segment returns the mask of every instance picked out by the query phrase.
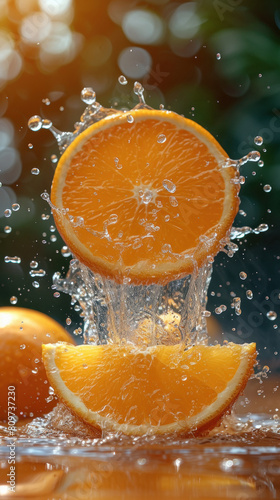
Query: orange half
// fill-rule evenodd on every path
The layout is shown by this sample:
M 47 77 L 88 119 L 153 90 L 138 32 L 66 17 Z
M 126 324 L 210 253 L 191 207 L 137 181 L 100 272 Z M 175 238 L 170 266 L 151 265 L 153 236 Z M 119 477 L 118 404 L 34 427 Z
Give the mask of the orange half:
M 195 266 L 200 267 L 209 257 L 213 257 L 224 245 L 239 206 L 237 172 L 233 167 L 225 166 L 228 156 L 211 134 L 194 122 L 169 111 L 145 109 L 136 109 L 126 113 L 116 113 L 92 125 L 73 141 L 62 156 L 55 173 L 51 193 L 54 217 L 58 230 L 75 256 L 92 270 L 122 283 L 126 279 L 136 284 L 165 283 L 193 272 Z
M 89 345 L 73 346 L 66 344 L 47 344 L 43 346 L 43 359 L 49 381 L 56 394 L 66 406 L 85 422 L 99 429 L 133 435 L 200 432 L 213 426 L 232 405 L 245 386 L 252 372 L 256 357 L 256 347 L 254 343 L 241 345 L 230 344 L 222 346 L 218 345 L 214 346 L 197 345 L 187 349 L 181 344 L 171 346 L 161 345 L 141 349 L 131 345 Z

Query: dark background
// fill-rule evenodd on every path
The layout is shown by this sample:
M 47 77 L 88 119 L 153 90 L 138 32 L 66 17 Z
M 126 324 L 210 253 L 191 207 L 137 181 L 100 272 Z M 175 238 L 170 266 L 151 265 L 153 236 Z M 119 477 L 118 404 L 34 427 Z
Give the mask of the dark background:
M 210 286 L 208 308 L 220 323 L 225 338 L 236 342 L 257 341 L 262 364 L 268 363 L 273 371 L 280 370 L 280 352 L 279 215 L 280 61 L 280 10 L 278 1 L 261 2 L 240 0 L 181 2 L 162 0 L 139 1 L 135 0 L 41 0 L 3 0 L 0 6 L 0 182 L 0 269 L 1 275 L 0 306 L 10 305 L 11 296 L 17 297 L 17 306 L 37 309 L 50 315 L 66 327 L 66 318 L 73 320 L 67 331 L 73 332 L 81 323 L 78 312 L 72 309 L 69 296 L 53 297 L 52 276 L 55 271 L 67 272 L 69 260 L 61 255 L 62 242 L 51 220 L 49 205 L 39 197 L 44 190 L 49 192 L 55 165 L 50 156 L 59 152 L 56 143 L 49 131 L 33 133 L 27 127 L 28 118 L 35 114 L 50 118 L 60 130 L 71 130 L 85 107 L 79 98 L 83 86 L 92 86 L 103 106 L 129 107 L 137 102 L 132 90 L 135 79 L 142 82 L 146 89 L 145 96 L 148 104 L 156 108 L 161 104 L 199 122 L 216 137 L 231 158 L 239 158 L 253 149 L 261 151 L 264 167 L 248 162 L 241 171 L 246 180 L 241 193 L 241 208 L 247 215 L 238 214 L 235 225 L 256 227 L 260 224 L 269 224 L 269 230 L 260 234 L 251 234 L 239 242 L 239 250 L 232 259 L 222 253 L 215 259 L 213 278 Z M 47 271 L 44 277 L 32 278 L 29 273 L 31 260 L 38 261 L 38 268 Z M 241 298 L 242 316 L 236 316 L 230 305 L 235 294 Z M 3 213 L 14 203 L 20 203 L 20 209 L 7 218 Z M 4 256 L 20 256 L 21 264 L 4 263 Z M 215 315 L 215 307 L 225 304 L 228 310 L 219 315 Z M 254 145 L 254 136 L 263 136 L 263 146 Z M 122 73 L 129 83 L 124 87 L 117 81 Z M 274 320 L 267 319 L 267 312 L 272 310 L 279 316 Z M 253 290 L 253 300 L 246 299 L 246 290 Z M 247 280 L 240 280 L 239 272 L 247 272 Z M 267 183 L 273 188 L 266 193 L 263 188 Z M 30 173 L 35 167 L 41 172 L 37 175 Z M 33 285 L 34 280 L 40 284 L 37 289 Z

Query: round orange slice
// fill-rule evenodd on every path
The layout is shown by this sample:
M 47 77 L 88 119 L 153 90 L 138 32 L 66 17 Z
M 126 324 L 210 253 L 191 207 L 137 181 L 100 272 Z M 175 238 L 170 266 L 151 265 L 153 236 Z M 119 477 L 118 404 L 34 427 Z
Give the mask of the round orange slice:
M 224 245 L 239 206 L 237 172 L 234 168 L 227 165 L 227 155 L 211 134 L 194 122 L 169 111 L 145 109 L 136 109 L 129 112 L 111 115 L 92 125 L 76 138 L 61 157 L 53 179 L 51 198 L 56 225 L 61 235 L 75 256 L 92 270 L 120 282 L 131 282 L 137 284 L 164 283 L 187 275 L 217 253 Z
M 170 433 L 186 434 L 192 432 L 199 433 L 213 426 L 232 405 L 245 386 L 253 370 L 256 356 L 256 347 L 254 343 L 241 345 L 230 343 L 224 346 L 218 345 L 212 346 L 198 345 L 187 349 L 181 344 L 171 346 L 161 345 L 141 349 L 131 345 L 84 345 L 75 347 L 67 344 L 43 344 L 43 359 L 49 381 L 56 394 L 66 406 L 85 422 L 97 428 L 129 435 L 161 434 Z

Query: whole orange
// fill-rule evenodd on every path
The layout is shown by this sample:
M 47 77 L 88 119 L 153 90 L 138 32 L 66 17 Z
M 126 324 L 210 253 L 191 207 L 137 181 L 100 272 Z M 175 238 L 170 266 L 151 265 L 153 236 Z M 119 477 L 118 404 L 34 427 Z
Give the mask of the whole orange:
M 52 410 L 57 401 L 49 399 L 49 387 L 44 366 L 42 362 L 42 344 L 63 341 L 75 343 L 72 338 L 60 324 L 43 313 L 29 309 L 13 307 L 1 307 L 0 312 L 0 420 L 5 421 L 14 414 L 19 418 L 35 417 Z

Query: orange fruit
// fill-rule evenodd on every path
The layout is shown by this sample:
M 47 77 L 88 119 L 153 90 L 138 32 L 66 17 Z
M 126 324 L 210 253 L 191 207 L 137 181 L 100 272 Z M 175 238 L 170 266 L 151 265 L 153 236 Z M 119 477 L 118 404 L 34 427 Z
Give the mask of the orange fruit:
M 169 111 L 145 109 L 138 109 L 123 113 L 116 113 L 92 125 L 76 138 L 61 157 L 54 176 L 51 193 L 55 222 L 61 235 L 75 256 L 92 270 L 120 282 L 129 281 L 136 284 L 165 283 L 193 272 L 195 266 L 199 267 L 223 247 L 239 206 L 237 172 L 233 167 L 225 166 L 228 156 L 211 134 L 194 122 Z
M 61 325 L 51 318 L 40 312 L 28 309 L 15 307 L 1 307 L 0 312 L 0 341 L 1 345 L 0 368 L 0 420 L 6 421 L 8 416 L 8 410 L 20 418 L 39 415 L 51 411 L 55 404 L 55 400 L 47 402 L 46 400 L 49 396 L 49 385 L 42 359 L 42 343 L 64 341 L 75 343 L 71 337 Z
M 85 422 L 97 428 L 132 435 L 201 432 L 213 426 L 231 406 L 245 386 L 252 372 L 256 356 L 256 347 L 254 343 L 250 344 L 238 345 L 231 343 L 223 346 L 219 345 L 213 346 L 198 345 L 185 349 L 184 345 L 159 345 L 143 349 L 130 345 L 91 345 L 73 346 L 65 344 L 54 345 L 50 344 L 43 345 L 43 359 L 49 381 L 59 399 L 72 411 Z

